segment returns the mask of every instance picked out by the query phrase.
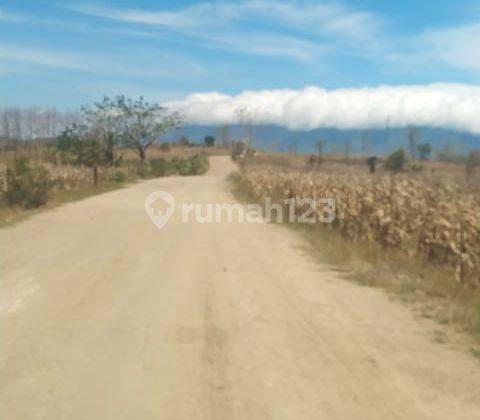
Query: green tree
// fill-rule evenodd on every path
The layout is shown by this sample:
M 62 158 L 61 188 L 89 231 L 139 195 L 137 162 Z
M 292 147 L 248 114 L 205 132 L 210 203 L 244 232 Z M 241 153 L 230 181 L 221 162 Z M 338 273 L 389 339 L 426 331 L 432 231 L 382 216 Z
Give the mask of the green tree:
M 179 113 L 171 112 L 166 108 L 157 104 L 151 104 L 145 101 L 143 96 L 136 100 L 121 95 L 116 97 L 112 103 L 111 112 L 119 112 L 120 116 L 119 121 L 119 128 L 123 142 L 127 146 L 136 150 L 141 160 L 145 160 L 147 149 L 157 140 L 160 135 L 164 134 L 180 125 L 181 119 Z
M 75 125 L 66 129 L 57 139 L 57 149 L 63 153 L 71 163 L 92 168 L 93 180 L 95 186 L 98 182 L 98 168 L 109 163 L 106 159 L 106 155 L 105 151 L 108 146 L 92 135 L 85 126 L 75 126 Z
M 122 124 L 123 112 L 118 107 L 118 99 L 112 99 L 105 96 L 101 102 L 96 102 L 91 105 L 86 105 L 82 107 L 82 122 L 84 129 L 88 131 L 92 137 L 99 139 L 103 144 L 102 151 L 103 155 L 102 160 L 104 164 L 110 166 L 114 165 L 116 161 L 115 150 L 122 140 Z
M 428 160 L 432 152 L 432 146 L 428 143 L 422 143 L 417 146 L 417 150 L 419 154 L 419 158 L 421 161 L 425 161 Z
M 204 141 L 207 147 L 213 147 L 215 142 L 215 137 L 211 135 L 207 135 L 204 139 Z

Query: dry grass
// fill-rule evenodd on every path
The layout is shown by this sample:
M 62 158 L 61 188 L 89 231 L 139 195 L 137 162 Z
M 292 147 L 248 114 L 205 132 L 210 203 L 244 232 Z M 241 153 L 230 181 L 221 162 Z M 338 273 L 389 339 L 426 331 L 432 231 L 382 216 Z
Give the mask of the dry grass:
M 12 207 L 4 205 L 0 202 L 0 228 L 11 226 L 43 211 L 55 208 L 69 202 L 73 202 L 76 201 L 124 187 L 127 183 L 122 183 L 107 181 L 95 186 L 89 183 L 75 189 L 67 190 L 58 190 L 54 192 L 48 202 L 42 207 L 31 209 L 26 209 L 19 207 Z
M 26 209 L 19 207 L 9 207 L 0 199 L 0 227 L 7 226 L 20 221 L 40 211 L 54 207 L 66 202 L 73 201 L 118 188 L 126 183 L 131 182 L 140 177 L 150 175 L 141 173 L 142 166 L 135 151 L 128 149 L 120 149 L 117 153 L 122 159 L 119 167 L 98 167 L 98 185 L 93 185 L 93 168 L 66 164 L 54 153 L 54 149 L 44 144 L 29 144 L 15 152 L 11 151 L 1 151 L 0 156 L 0 194 L 6 189 L 5 176 L 7 168 L 12 165 L 16 157 L 25 156 L 36 165 L 40 165 L 47 169 L 51 180 L 54 181 L 54 187 L 50 194 L 50 198 L 47 204 L 39 209 Z M 147 152 L 147 160 L 158 158 L 170 159 L 175 157 L 184 159 L 199 153 L 199 147 L 172 147 L 168 150 L 162 150 L 158 145 L 153 145 Z M 205 148 L 200 149 L 209 154 L 228 154 L 228 150 L 217 148 Z
M 66 202 L 83 198 L 121 187 L 124 183 L 132 182 L 138 178 L 153 175 L 145 172 L 135 151 L 131 149 L 119 149 L 116 154 L 123 157 L 118 167 L 98 167 L 98 185 L 94 187 L 93 169 L 88 167 L 71 165 L 63 163 L 61 157 L 54 154 L 55 149 L 44 144 L 27 143 L 16 152 L 12 151 L 1 151 L 0 156 L 0 195 L 5 189 L 5 175 L 7 167 L 11 166 L 17 157 L 26 156 L 32 163 L 39 164 L 48 170 L 50 178 L 55 183 L 47 205 L 39 209 L 25 209 L 18 207 L 9 207 L 0 199 L 0 227 L 20 221 L 46 208 L 51 208 Z M 201 151 L 211 155 L 221 155 L 230 154 L 229 150 L 215 147 L 187 147 L 173 146 L 167 151 L 156 145 L 152 145 L 147 152 L 147 160 L 162 158 L 169 160 L 173 158 L 179 158 L 184 159 L 189 158 Z
M 476 286 L 480 285 L 480 198 L 479 183 L 447 173 L 433 175 L 418 173 L 409 173 L 394 175 L 380 172 L 373 176 L 363 173 L 358 166 L 332 165 L 325 169 L 314 171 L 262 165 L 248 166 L 243 173 L 243 180 L 256 200 L 263 201 L 267 196 L 277 203 L 289 198 L 312 198 L 331 197 L 335 199 L 336 219 L 327 227 L 338 231 L 349 240 L 380 244 L 386 249 L 390 248 L 399 249 L 411 257 L 420 257 L 454 271 L 458 280 Z M 297 203 L 294 211 L 298 216 L 306 210 L 305 205 Z M 317 215 L 323 211 L 319 207 Z

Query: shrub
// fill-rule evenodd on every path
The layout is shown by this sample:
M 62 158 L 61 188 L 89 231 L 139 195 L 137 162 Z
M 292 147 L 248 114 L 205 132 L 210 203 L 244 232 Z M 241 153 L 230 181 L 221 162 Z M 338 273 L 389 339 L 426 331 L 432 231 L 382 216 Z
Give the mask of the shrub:
M 423 165 L 415 162 L 412 162 L 408 167 L 410 171 L 415 172 L 421 172 L 425 169 Z
M 113 182 L 118 183 L 123 183 L 127 180 L 127 176 L 124 172 L 120 171 L 115 171 L 112 176 L 111 179 Z
M 242 142 L 240 141 L 236 141 L 238 142 L 233 142 L 232 145 L 231 154 L 232 160 L 237 161 L 240 157 L 244 151 L 245 148 L 245 144 Z
M 179 174 L 184 176 L 193 175 L 198 175 L 203 174 L 208 171 L 209 165 L 209 160 L 207 154 L 197 154 L 188 159 L 178 159 L 174 160 L 175 165 L 177 170 Z
M 189 159 L 192 173 L 190 174 L 194 175 L 198 175 L 203 174 L 207 172 L 209 168 L 209 160 L 207 155 L 205 154 L 198 154 Z
M 375 173 L 376 169 L 377 162 L 378 160 L 377 156 L 371 156 L 367 158 L 365 162 L 369 168 L 369 173 L 371 174 Z
M 50 176 L 47 170 L 40 166 L 32 167 L 27 158 L 23 157 L 15 160 L 13 168 L 7 168 L 5 181 L 6 187 L 4 194 L 6 202 L 10 205 L 19 205 L 25 208 L 36 208 L 46 203 L 48 199 L 48 194 L 54 183 L 51 181 Z
M 136 175 L 140 178 L 146 178 L 149 176 L 150 166 L 148 165 L 143 161 L 136 159 L 137 160 L 132 160 L 130 163 L 133 167 Z
M 388 156 L 384 165 L 385 169 L 386 169 L 393 172 L 400 172 L 404 169 L 407 162 L 407 157 L 405 152 L 403 149 L 399 149 Z
M 190 160 L 184 159 L 178 159 L 175 163 L 176 169 L 180 175 L 187 176 L 187 175 L 191 175 L 192 170 L 190 166 Z
M 166 176 L 174 174 L 176 170 L 175 164 L 163 158 L 158 158 L 150 160 L 150 168 L 151 174 L 158 177 L 161 176 Z

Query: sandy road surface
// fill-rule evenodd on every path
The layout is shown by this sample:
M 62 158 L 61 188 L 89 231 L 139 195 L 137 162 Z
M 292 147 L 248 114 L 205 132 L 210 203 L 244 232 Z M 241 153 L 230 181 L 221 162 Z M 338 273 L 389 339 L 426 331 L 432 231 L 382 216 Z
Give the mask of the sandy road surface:
M 326 267 L 318 266 L 301 248 L 301 239 L 285 228 L 270 225 L 222 224 L 182 224 L 177 213 L 162 231 L 154 227 L 144 212 L 144 198 L 156 189 L 173 192 L 178 202 L 232 202 L 223 177 L 232 168 L 227 158 L 214 158 L 208 176 L 152 180 L 46 212 L 0 232 L 2 249 L 0 387 L 0 419 L 98 420 L 125 419 L 293 420 L 480 419 L 480 367 L 477 360 L 433 342 L 407 309 L 390 301 L 382 292 L 348 283 Z

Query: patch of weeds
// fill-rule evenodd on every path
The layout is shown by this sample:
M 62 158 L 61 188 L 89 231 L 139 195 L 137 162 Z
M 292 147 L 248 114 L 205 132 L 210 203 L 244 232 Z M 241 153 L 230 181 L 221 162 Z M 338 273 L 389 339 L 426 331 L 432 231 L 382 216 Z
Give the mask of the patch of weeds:
M 477 358 L 480 359 L 480 348 L 472 348 L 471 351 L 472 355 Z
M 50 175 L 44 167 L 37 165 L 32 165 L 26 157 L 22 157 L 15 160 L 13 167 L 7 169 L 5 179 L 5 189 L 4 196 L 6 203 L 10 206 L 20 206 L 26 209 L 30 209 L 39 207 L 45 204 L 48 200 L 50 190 L 54 187 L 54 182 L 50 179 Z
M 127 178 L 127 175 L 123 172 L 119 170 L 118 170 L 114 172 L 115 173 L 111 176 L 111 180 L 112 182 L 120 184 L 126 182 Z
M 152 175 L 157 177 L 161 177 L 171 175 L 175 173 L 176 169 L 175 164 L 168 160 L 163 158 L 155 158 L 150 161 L 150 170 Z

